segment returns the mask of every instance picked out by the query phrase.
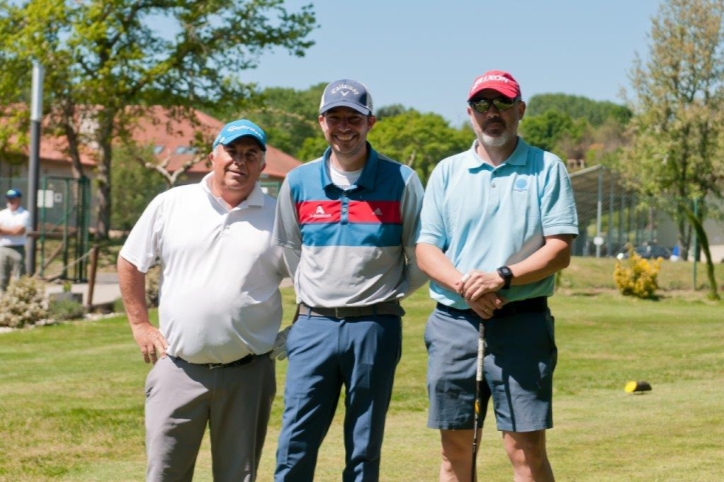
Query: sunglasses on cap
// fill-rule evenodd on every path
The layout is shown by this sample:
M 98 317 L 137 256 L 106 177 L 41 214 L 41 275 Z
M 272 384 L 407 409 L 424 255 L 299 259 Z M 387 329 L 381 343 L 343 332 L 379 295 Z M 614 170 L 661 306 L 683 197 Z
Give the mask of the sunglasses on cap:
M 499 97 L 494 99 L 479 99 L 468 102 L 469 106 L 479 113 L 485 113 L 489 110 L 491 106 L 495 106 L 498 111 L 504 111 L 513 108 L 514 104 L 521 98 L 517 97 L 512 99 L 505 97 Z

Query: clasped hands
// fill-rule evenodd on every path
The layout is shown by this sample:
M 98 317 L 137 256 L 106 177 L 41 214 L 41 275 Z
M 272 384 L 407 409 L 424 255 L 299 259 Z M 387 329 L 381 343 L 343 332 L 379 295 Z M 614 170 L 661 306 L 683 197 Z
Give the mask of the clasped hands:
M 471 270 L 458 281 L 454 285 L 457 293 L 461 295 L 469 306 L 483 319 L 489 319 L 493 316 L 493 312 L 503 306 L 506 301 L 495 293 L 503 287 L 504 281 L 497 272 L 485 272 L 477 270 Z

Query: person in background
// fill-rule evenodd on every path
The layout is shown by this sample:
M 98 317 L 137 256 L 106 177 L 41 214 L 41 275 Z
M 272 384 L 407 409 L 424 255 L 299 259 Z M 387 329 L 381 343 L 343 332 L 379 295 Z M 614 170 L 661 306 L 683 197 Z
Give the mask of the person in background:
M 243 119 L 226 124 L 219 133 L 208 157 L 213 169 L 199 184 L 176 187 L 154 198 L 132 230 L 118 257 L 119 283 L 131 330 L 145 361 L 155 363 L 145 382 L 145 418 L 148 481 L 192 481 L 197 454 L 208 425 L 210 434 L 214 481 L 255 481 L 276 388 L 274 362 L 269 356 L 282 320 L 282 307 L 279 285 L 286 272 L 280 248 L 270 243 L 276 202 L 262 192 L 258 180 L 265 167 L 266 135 L 258 125 Z M 145 300 L 145 273 L 158 257 L 161 267 L 159 329 L 151 324 Z
M 488 402 L 492 397 L 498 430 L 502 432 L 503 444 L 513 468 L 515 481 L 553 481 L 553 472 L 546 452 L 546 429 L 552 428 L 552 381 L 557 359 L 553 320 L 546 299 L 553 294 L 555 273 L 569 265 L 572 239 L 578 234 L 577 214 L 566 166 L 557 156 L 529 145 L 518 136 L 518 127 L 526 109 L 518 82 L 507 72 L 491 71 L 476 78 L 467 96 L 467 110 L 476 138 L 470 149 L 441 161 L 432 172 L 424 198 L 416 256 L 421 269 L 431 277 L 430 292 L 437 305 L 427 322 L 425 337 L 428 353 L 428 392 L 430 403 L 428 426 L 440 430 L 442 449 L 440 481 L 470 481 L 471 475 L 479 324 L 485 324 L 484 379 L 480 412 L 484 418 Z
M 22 194 L 19 189 L 11 188 L 5 194 L 7 208 L 0 211 L 0 291 L 5 291 L 11 279 L 16 278 L 24 274 L 25 246 L 27 234 L 31 229 L 30 212 L 21 205 Z
M 277 453 L 276 482 L 313 481 L 318 451 L 332 421 L 340 395 L 341 387 L 345 387 L 345 468 L 341 477 L 343 481 L 378 481 L 385 420 L 391 397 L 395 370 L 401 355 L 401 299 L 412 293 L 427 281 L 415 262 L 415 241 L 418 231 L 423 188 L 415 171 L 376 152 L 366 139 L 375 122 L 371 95 L 363 84 L 353 80 L 339 80 L 329 84 L 323 92 L 318 120 L 329 147 L 319 159 L 300 166 L 289 173 L 280 189 L 273 241 L 284 248 L 285 260 L 293 277 L 300 314 L 288 334 L 287 345 L 289 362 L 284 399 L 285 406 Z

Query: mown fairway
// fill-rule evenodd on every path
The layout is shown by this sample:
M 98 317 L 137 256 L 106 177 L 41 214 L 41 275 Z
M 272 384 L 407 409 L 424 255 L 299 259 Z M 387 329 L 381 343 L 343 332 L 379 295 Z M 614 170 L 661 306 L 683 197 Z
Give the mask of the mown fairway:
M 659 302 L 624 298 L 606 287 L 614 266 L 611 260 L 576 259 L 563 278 L 564 291 L 550 300 L 556 320 L 559 360 L 555 384 L 555 429 L 549 432 L 549 449 L 558 481 L 720 481 L 724 476 L 724 311 L 722 303 L 705 302 L 703 294 L 663 292 Z M 149 366 L 144 365 L 123 317 L 94 322 L 84 321 L 0 335 L 0 481 L 138 481 L 144 478 L 143 417 L 143 382 Z M 406 302 L 404 355 L 397 371 L 395 392 L 388 418 L 381 481 L 436 481 L 439 461 L 437 432 L 426 428 L 425 353 L 422 337 L 427 315 L 433 306 L 423 289 Z M 513 477 L 495 429 L 485 428 L 479 467 L 482 481 L 508 481 Z M 341 419 L 339 415 L 322 447 L 316 481 L 339 481 L 343 464 Z M 280 422 L 284 376 L 286 361 L 277 363 L 279 386 L 259 481 L 272 481 L 273 459 Z M 677 289 L 685 288 L 691 265 L 665 263 L 661 279 L 668 280 L 677 269 L 683 273 L 677 280 L 665 281 Z M 206 440 L 198 461 L 195 481 L 211 481 L 209 447 Z M 641 395 L 629 395 L 622 390 L 627 380 L 647 380 L 654 390 Z M 291 312 L 292 293 L 285 289 L 286 311 Z

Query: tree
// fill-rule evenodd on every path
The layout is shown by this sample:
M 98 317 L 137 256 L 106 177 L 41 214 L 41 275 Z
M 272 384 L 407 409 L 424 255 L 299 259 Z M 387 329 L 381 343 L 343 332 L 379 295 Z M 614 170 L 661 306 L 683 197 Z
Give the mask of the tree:
M 589 163 L 604 162 L 614 152 L 624 144 L 623 132 L 632 115 L 631 110 L 627 107 L 606 101 L 595 101 L 585 97 L 563 94 L 540 94 L 532 97 L 528 103 L 525 118 L 521 125 L 521 135 L 531 144 L 555 153 L 563 159 L 584 159 Z
M 549 110 L 539 115 L 526 115 L 521 123 L 520 130 L 521 135 L 529 144 L 551 152 L 555 152 L 557 143 L 565 136 L 574 137 L 577 135 L 576 131 L 576 125 L 573 120 L 568 114 L 554 110 Z
M 124 146 L 117 150 L 114 160 L 114 168 L 111 174 L 113 187 L 111 194 L 111 204 L 113 208 L 111 218 L 111 225 L 113 229 L 125 231 L 129 231 L 136 222 L 149 202 L 158 194 L 164 191 L 167 187 L 166 183 L 158 176 L 149 176 L 148 169 L 139 163 L 137 158 L 139 152 Z M 142 152 L 145 157 L 151 160 L 155 157 L 151 148 L 147 146 Z
M 425 183 L 436 164 L 445 158 L 469 148 L 474 138 L 474 134 L 470 128 L 454 129 L 441 115 L 430 113 L 423 114 L 413 109 L 408 109 L 401 114 L 379 120 L 369 134 L 369 139 L 374 148 L 385 155 L 400 162 L 411 166 L 416 170 L 423 183 Z
M 304 90 L 297 90 L 290 88 L 273 87 L 262 90 L 258 98 L 258 105 L 243 109 L 230 118 L 245 117 L 252 120 L 265 129 L 269 143 L 273 146 L 299 159 L 299 154 L 306 138 L 317 138 L 323 140 L 323 136 L 317 120 L 321 95 L 327 83 L 323 82 L 312 86 Z
M 375 115 L 378 120 L 403 114 L 410 111 L 411 109 L 406 107 L 401 104 L 391 104 L 393 105 L 384 106 L 378 109 L 375 109 Z
M 596 101 L 585 97 L 559 93 L 538 94 L 531 97 L 527 103 L 527 115 L 537 116 L 552 110 L 569 116 L 573 119 L 584 119 L 593 127 L 601 126 L 609 119 L 613 119 L 621 124 L 626 124 L 632 116 L 631 110 L 626 106 L 619 105 L 608 101 Z
M 81 152 L 90 151 L 97 161 L 98 237 L 107 238 L 111 211 L 111 170 L 114 148 L 130 136 L 136 121 L 153 105 L 173 107 L 176 115 L 193 118 L 191 106 L 207 110 L 214 105 L 233 105 L 248 97 L 252 87 L 238 82 L 240 71 L 256 67 L 262 52 L 281 46 L 300 57 L 314 43 L 306 38 L 316 26 L 312 5 L 303 6 L 297 13 L 287 12 L 283 0 L 220 0 L 209 2 L 186 0 L 87 0 L 82 2 L 41 0 L 0 0 L 0 60 L 3 66 L 0 76 L 0 99 L 6 105 L 23 101 L 23 87 L 29 84 L 30 59 L 34 59 L 46 66 L 45 95 L 49 130 L 67 139 L 67 150 L 76 176 L 82 175 Z M 157 28 L 159 21 L 170 28 L 165 30 Z
M 721 199 L 724 186 L 724 80 L 724 28 L 724 0 L 669 0 L 662 4 L 657 14 L 652 20 L 650 58 L 645 63 L 637 55 L 630 76 L 635 97 L 631 102 L 635 114 L 629 128 L 631 143 L 625 150 L 618 168 L 631 188 L 651 198 L 671 215 L 678 225 L 682 255 L 686 258 L 692 229 L 697 233 L 707 260 L 707 274 L 712 298 L 719 298 L 713 265 L 703 222 L 715 199 Z M 698 201 L 699 211 L 693 207 Z

